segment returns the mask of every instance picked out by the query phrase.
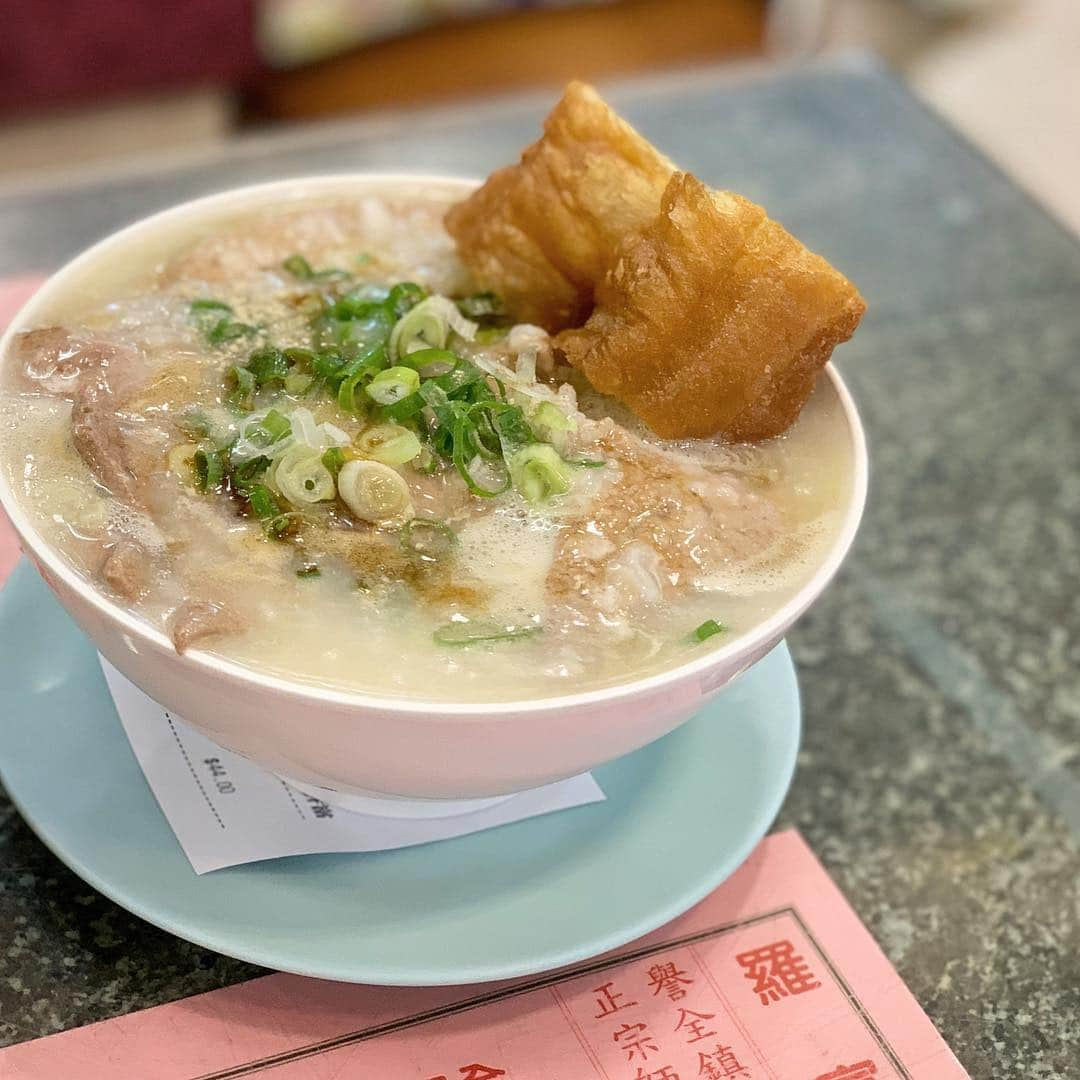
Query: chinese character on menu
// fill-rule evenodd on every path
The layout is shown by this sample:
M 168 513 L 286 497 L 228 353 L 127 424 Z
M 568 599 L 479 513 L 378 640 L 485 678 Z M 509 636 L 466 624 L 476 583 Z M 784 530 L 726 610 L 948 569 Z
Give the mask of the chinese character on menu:
M 596 1002 L 601 1012 L 595 1014 L 594 1018 L 599 1019 L 623 1009 L 638 1005 L 637 1001 L 619 1002 L 624 994 L 612 990 L 614 982 L 609 982 L 591 991 L 597 995 Z
M 678 969 L 674 962 L 653 965 L 649 970 L 649 986 L 653 988 L 653 995 L 657 996 L 662 990 L 672 1002 L 682 999 L 686 994 L 683 986 L 692 984 L 693 980 L 687 976 L 686 972 Z
M 725 1080 L 732 1077 L 750 1078 L 750 1074 L 746 1066 L 741 1064 L 732 1047 L 718 1044 L 711 1053 L 699 1053 L 699 1075 L 708 1080 Z
M 869 1060 L 864 1060 L 851 1065 L 841 1065 L 834 1070 L 816 1077 L 815 1080 L 869 1080 L 876 1075 L 877 1071 L 875 1064 Z
M 639 1066 L 634 1080 L 679 1080 L 679 1076 L 670 1065 L 666 1065 L 657 1070 L 649 1072 L 645 1071 L 644 1067 Z
M 613 1033 L 612 1038 L 623 1049 L 627 1051 L 627 1061 L 633 1061 L 638 1054 L 643 1060 L 647 1060 L 650 1052 L 654 1053 L 658 1052 L 659 1048 L 648 1031 L 646 1024 L 640 1022 L 635 1024 L 624 1024 Z
M 461 1075 L 461 1080 L 496 1080 L 507 1075 L 505 1070 L 475 1063 L 459 1067 L 458 1071 Z M 448 1080 L 448 1076 L 444 1074 L 429 1078 L 429 1080 Z
M 804 959 L 795 952 L 791 941 L 783 940 L 736 955 L 736 961 L 747 970 L 744 977 L 754 981 L 754 990 L 759 996 L 762 1005 L 768 1005 L 790 995 L 800 994 L 816 988 L 822 985 L 814 977 Z
M 703 1014 L 679 1007 L 679 1019 L 674 1030 L 677 1031 L 685 1029 L 687 1036 L 686 1041 L 688 1045 L 717 1034 L 715 1030 L 704 1030 L 705 1022 L 714 1018 L 715 1014 Z

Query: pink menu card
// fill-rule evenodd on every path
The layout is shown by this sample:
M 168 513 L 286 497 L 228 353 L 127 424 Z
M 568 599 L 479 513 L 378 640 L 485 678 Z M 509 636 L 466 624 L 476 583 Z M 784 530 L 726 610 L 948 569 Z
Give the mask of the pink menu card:
M 709 1080 L 736 1077 L 752 1080 L 953 1080 L 967 1075 L 800 836 L 792 830 L 767 837 L 735 875 L 695 908 L 660 930 L 623 948 L 565 970 L 503 983 L 453 988 L 396 989 L 332 983 L 288 975 L 274 975 L 0 1051 L 0 1076 L 7 1080 L 78 1077 L 82 1080 L 212 1080 L 270 1074 L 277 1080 Z

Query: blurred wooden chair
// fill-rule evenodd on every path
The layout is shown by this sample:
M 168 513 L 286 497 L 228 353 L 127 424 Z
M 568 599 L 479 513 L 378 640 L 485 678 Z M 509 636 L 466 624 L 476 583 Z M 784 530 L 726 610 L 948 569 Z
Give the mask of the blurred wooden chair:
M 451 21 L 358 47 L 328 59 L 264 76 L 246 97 L 245 118 L 252 121 L 300 120 L 393 105 L 416 105 L 454 98 L 562 83 L 573 77 L 596 79 L 632 72 L 762 54 L 766 36 L 766 0 L 619 0 L 613 3 L 526 9 Z

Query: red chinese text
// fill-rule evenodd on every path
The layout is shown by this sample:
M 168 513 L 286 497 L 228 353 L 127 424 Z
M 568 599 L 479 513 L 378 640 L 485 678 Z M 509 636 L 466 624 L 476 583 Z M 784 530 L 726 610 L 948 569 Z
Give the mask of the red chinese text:
M 715 1014 L 708 1014 L 698 1013 L 688 1009 L 679 1007 L 679 1019 L 675 1027 L 675 1031 L 685 1030 L 686 1034 L 686 1041 L 688 1045 L 717 1034 L 715 1030 L 704 1030 L 706 1022 L 714 1018 Z
M 637 1073 L 634 1080 L 680 1080 L 679 1075 L 670 1065 L 665 1065 L 659 1069 L 649 1072 L 645 1071 L 644 1067 L 639 1066 Z
M 505 1070 L 495 1068 L 478 1063 L 473 1063 L 459 1067 L 458 1072 L 463 1080 L 494 1080 L 507 1075 Z M 430 1077 L 430 1080 L 449 1080 L 446 1075 Z
M 864 1060 L 851 1065 L 840 1065 L 834 1070 L 816 1077 L 815 1080 L 869 1080 L 877 1074 L 876 1064 L 869 1060 Z
M 649 970 L 649 986 L 653 988 L 653 996 L 657 996 L 663 991 L 672 1002 L 680 1000 L 686 996 L 685 986 L 692 985 L 693 979 L 689 978 L 686 972 L 678 969 L 676 964 L 672 962 L 653 965 Z
M 732 1077 L 750 1078 L 750 1074 L 746 1066 L 742 1065 L 732 1047 L 718 1044 L 710 1053 L 699 1052 L 699 1075 L 707 1080 L 725 1080 Z
M 632 1024 L 624 1024 L 612 1034 L 612 1038 L 627 1054 L 627 1060 L 632 1061 L 639 1056 L 644 1060 L 648 1060 L 649 1054 L 658 1052 L 659 1048 L 649 1032 L 646 1024 L 642 1022 Z
M 768 1005 L 790 995 L 801 994 L 820 986 L 803 958 L 795 952 L 791 941 L 783 940 L 736 955 L 736 961 L 746 969 L 745 977 L 752 980 L 762 1005 Z
M 610 981 L 591 991 L 597 995 L 596 1002 L 600 1010 L 593 1018 L 599 1019 L 623 1009 L 638 1005 L 637 1001 L 621 1002 L 623 994 L 612 990 L 614 983 Z

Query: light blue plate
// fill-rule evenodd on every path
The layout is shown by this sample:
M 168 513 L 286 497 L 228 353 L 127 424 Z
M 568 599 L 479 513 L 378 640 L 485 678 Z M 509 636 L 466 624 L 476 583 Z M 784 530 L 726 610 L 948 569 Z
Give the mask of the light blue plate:
M 595 772 L 608 801 L 444 842 L 386 853 L 293 857 L 195 876 L 141 774 L 121 728 L 91 644 L 77 629 L 25 560 L 0 594 L 0 775 L 10 796 L 42 841 L 79 876 L 115 902 L 157 926 L 210 949 L 267 967 L 336 980 L 394 985 L 452 984 L 519 976 L 575 962 L 625 943 L 667 922 L 704 897 L 742 862 L 773 821 L 792 778 L 799 737 L 799 701 L 794 669 L 783 644 L 694 719 L 669 736 Z

